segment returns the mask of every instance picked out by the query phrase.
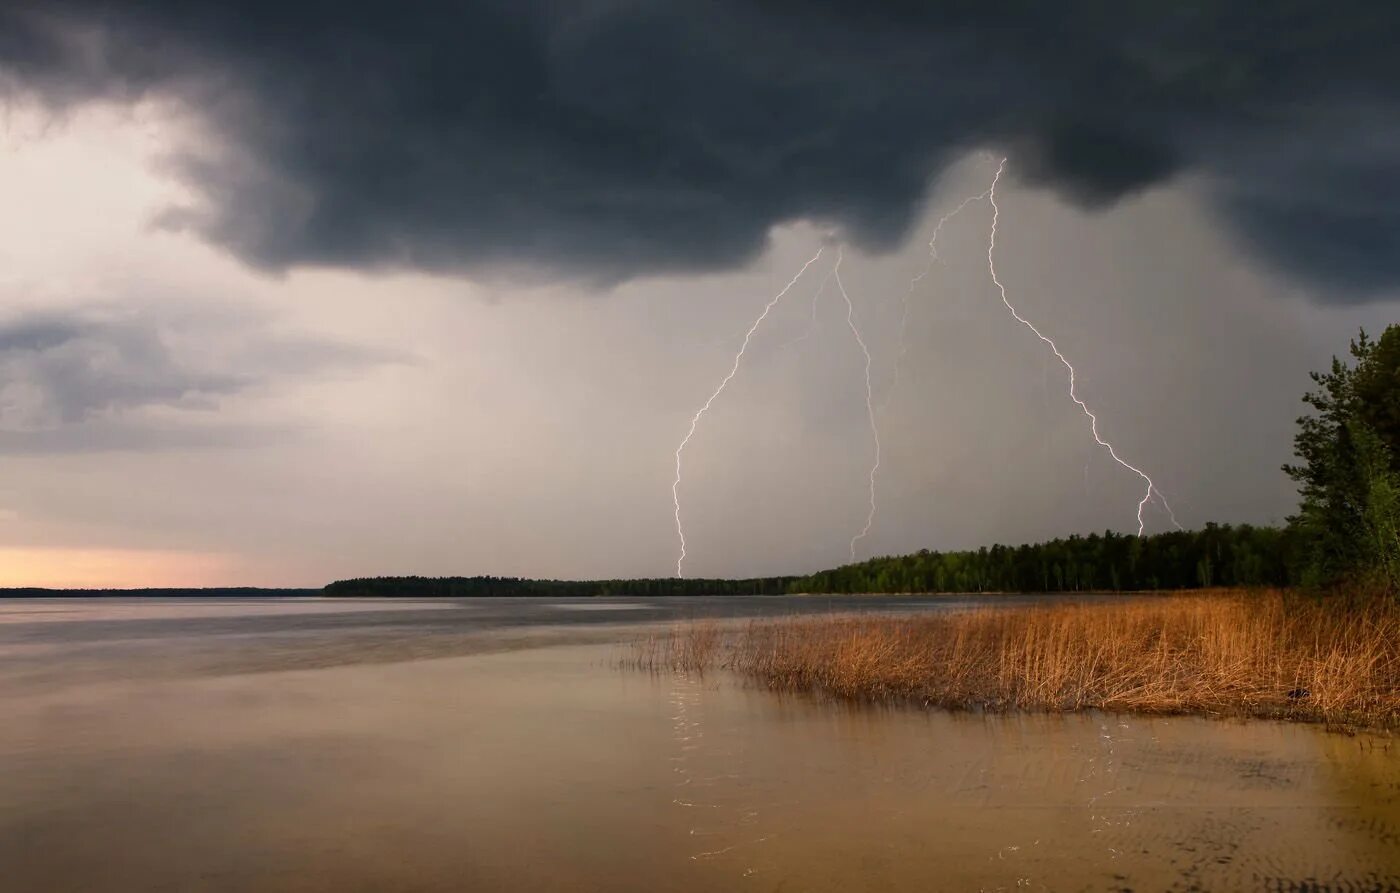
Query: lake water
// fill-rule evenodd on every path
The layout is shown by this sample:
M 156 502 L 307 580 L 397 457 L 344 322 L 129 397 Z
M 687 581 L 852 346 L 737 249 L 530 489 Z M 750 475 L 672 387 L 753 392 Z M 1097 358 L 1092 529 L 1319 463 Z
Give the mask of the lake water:
M 1400 890 L 1400 750 L 1395 739 L 1269 723 L 1107 716 L 984 716 L 852 707 L 766 692 L 726 675 L 654 675 L 619 668 L 626 640 L 645 625 L 693 617 L 765 615 L 817 610 L 939 610 L 968 601 L 887 599 L 670 599 L 662 601 L 475 600 L 427 603 L 302 601 L 0 601 L 0 890 L 422 891 L 1331 890 Z

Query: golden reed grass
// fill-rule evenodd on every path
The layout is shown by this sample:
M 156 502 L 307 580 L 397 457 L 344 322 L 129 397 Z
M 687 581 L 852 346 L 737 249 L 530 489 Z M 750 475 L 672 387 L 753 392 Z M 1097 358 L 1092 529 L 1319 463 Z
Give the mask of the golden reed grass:
M 637 642 L 632 664 L 646 669 L 699 671 L 722 666 L 786 691 L 814 691 L 852 700 L 896 700 L 949 708 L 1058 711 L 1095 709 L 1154 713 L 1259 716 L 1374 727 L 1400 727 L 1400 605 L 1389 599 L 1347 606 L 1277 592 L 1212 592 L 1107 602 L 1000 607 L 900 616 L 840 615 L 760 621 L 727 632 L 714 624 L 697 623 Z

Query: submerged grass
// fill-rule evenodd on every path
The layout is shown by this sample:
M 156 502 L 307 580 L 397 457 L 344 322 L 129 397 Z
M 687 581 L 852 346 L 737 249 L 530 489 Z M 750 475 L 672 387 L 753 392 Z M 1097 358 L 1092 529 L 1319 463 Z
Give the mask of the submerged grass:
M 995 607 L 945 613 L 895 616 L 842 615 L 762 621 L 727 631 L 712 624 L 694 624 L 636 642 L 632 664 L 650 670 L 699 671 L 718 667 L 733 670 L 780 690 L 821 692 L 845 699 L 872 701 L 895 700 L 948 708 L 1055 711 L 1095 709 L 1152 713 L 1254 716 L 1383 728 L 1400 727 L 1400 604 L 1382 598 L 1344 607 L 1279 591 L 1246 592 L 1217 591 L 1106 603 Z

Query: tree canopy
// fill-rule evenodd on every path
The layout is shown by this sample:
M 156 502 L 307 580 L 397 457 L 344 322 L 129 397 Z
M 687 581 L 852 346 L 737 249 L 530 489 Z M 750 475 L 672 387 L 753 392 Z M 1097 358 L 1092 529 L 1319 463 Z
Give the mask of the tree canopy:
M 1400 581 L 1400 326 L 1391 326 L 1375 341 L 1362 332 L 1349 346 L 1354 366 L 1334 356 L 1329 372 L 1311 374 L 1317 388 L 1303 397 L 1312 412 L 1299 418 L 1294 444 L 1298 463 L 1283 468 L 1300 486 L 1299 512 L 1288 521 L 1304 548 L 1301 581 L 1312 586 L 1328 586 L 1359 578 L 1393 590 Z
M 1032 545 L 984 547 L 974 551 L 937 552 L 926 550 L 910 555 L 883 557 L 814 574 L 792 582 L 791 591 L 821 593 L 850 592 L 1009 592 L 1178 589 L 1217 586 L 1282 586 L 1290 581 L 1289 536 L 1277 528 L 1207 524 L 1203 530 L 1166 533 L 1143 537 L 1113 533 L 1073 536 Z

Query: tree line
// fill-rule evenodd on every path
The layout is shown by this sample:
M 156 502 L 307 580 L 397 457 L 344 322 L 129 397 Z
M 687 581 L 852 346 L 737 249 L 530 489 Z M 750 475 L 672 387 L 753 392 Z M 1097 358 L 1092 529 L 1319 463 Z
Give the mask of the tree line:
M 881 557 L 817 573 L 791 582 L 790 591 L 814 593 L 889 592 L 1043 592 L 1181 589 L 1217 586 L 1278 586 L 1290 584 L 1296 575 L 1290 553 L 1295 539 L 1279 528 L 1209 524 L 1202 530 L 1165 533 L 1142 537 L 1107 532 L 1018 546 L 996 545 L 975 550 L 941 552 L 925 550 L 909 555 Z
M 356 579 L 336 582 L 325 588 L 326 595 L 341 596 L 454 598 L 461 597 L 526 596 L 549 597 L 819 594 L 949 592 L 1006 592 L 1173 589 L 1218 586 L 1279 586 L 1292 582 L 1298 572 L 1288 550 L 1296 545 L 1287 531 L 1275 528 L 1208 524 L 1203 530 L 1166 533 L 1144 537 L 1111 533 L 1076 536 L 1033 545 L 985 547 L 974 551 L 937 552 L 925 550 L 910 555 L 882 557 L 809 575 L 735 579 L 648 578 L 592 581 L 544 580 L 489 576 L 433 578 L 408 576 Z
M 444 598 L 512 596 L 561 598 L 619 596 L 658 597 L 689 595 L 779 595 L 789 593 L 793 576 L 742 579 L 652 578 L 577 581 L 488 576 L 431 578 L 418 576 L 349 579 L 332 583 L 322 591 L 329 596 L 347 596 Z

